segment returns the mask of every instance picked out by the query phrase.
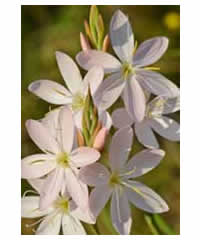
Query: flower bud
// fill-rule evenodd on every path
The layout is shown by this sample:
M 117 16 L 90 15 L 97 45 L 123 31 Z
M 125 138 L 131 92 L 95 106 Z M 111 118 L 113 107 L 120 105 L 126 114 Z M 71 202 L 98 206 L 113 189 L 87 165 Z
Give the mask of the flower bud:
M 81 31 L 80 34 L 80 39 L 81 47 L 83 51 L 86 51 L 91 49 L 90 45 L 87 39 Z
M 106 137 L 108 133 L 108 132 L 107 128 L 104 127 L 102 128 L 101 129 L 96 136 L 93 144 L 93 148 L 94 148 L 99 151 L 102 151 L 103 150 L 106 139 Z

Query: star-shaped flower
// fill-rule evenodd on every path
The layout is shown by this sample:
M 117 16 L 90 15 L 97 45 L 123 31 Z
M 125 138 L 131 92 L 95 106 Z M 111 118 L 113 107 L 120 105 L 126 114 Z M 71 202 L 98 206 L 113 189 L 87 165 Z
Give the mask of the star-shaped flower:
M 21 216 L 25 218 L 41 218 L 33 224 L 26 226 L 28 227 L 32 227 L 36 225 L 40 224 L 37 229 L 35 235 L 59 235 L 61 227 L 64 235 L 86 235 L 86 233 L 80 221 L 80 220 L 89 223 L 93 224 L 94 222 L 90 215 L 89 208 L 83 212 L 80 208 L 79 209 L 68 193 L 64 187 L 60 193 L 52 203 L 49 207 L 44 210 L 39 209 L 40 196 L 24 196 L 21 201 Z M 31 180 L 30 183 L 38 192 L 40 194 L 43 190 L 44 179 L 38 179 L 36 180 Z
M 135 121 L 133 117 L 123 108 L 119 108 L 112 113 L 113 125 L 117 128 L 122 128 L 134 124 L 135 133 L 137 137 L 138 141 L 146 147 L 151 148 L 159 148 L 158 142 L 152 130 L 153 130 L 160 135 L 165 138 L 171 141 L 179 141 L 180 137 L 180 125 L 174 120 L 164 115 L 169 114 L 179 111 L 180 107 L 180 98 L 179 96 L 175 98 L 157 97 L 148 103 L 146 111 L 144 120 L 140 122 Z
M 158 61 L 168 48 L 168 39 L 165 37 L 156 37 L 148 40 L 142 43 L 137 50 L 134 46 L 134 36 L 128 18 L 119 10 L 113 15 L 110 26 L 110 37 L 113 49 L 120 60 L 107 53 L 101 51 L 91 50 L 83 51 L 78 54 L 76 58 L 80 66 L 88 70 L 94 66 L 100 66 L 104 68 L 104 72 L 111 74 L 101 84 L 96 94 L 97 99 L 101 99 L 99 107 L 104 110 L 110 107 L 118 98 L 121 94 L 127 111 L 138 121 L 143 120 L 145 113 L 145 100 L 144 89 L 156 95 L 166 96 L 171 98 L 175 97 L 179 94 L 179 90 L 176 85 L 160 74 L 153 71 L 154 67 L 145 67 Z
M 66 106 L 61 109 L 59 114 L 58 129 L 50 131 L 49 128 L 44 126 L 44 124 L 39 121 L 33 120 L 28 120 L 26 123 L 27 130 L 31 138 L 34 142 L 44 153 L 42 154 L 36 154 L 26 157 L 22 161 L 22 178 L 31 179 L 42 177 L 48 174 L 41 193 L 40 208 L 42 210 L 48 207 L 57 197 L 63 185 L 65 185 L 69 193 L 78 206 L 79 206 L 83 209 L 87 207 L 88 197 L 88 191 L 87 186 L 80 181 L 77 176 L 79 168 L 95 162 L 99 159 L 100 153 L 93 148 L 85 147 L 80 147 L 73 150 L 74 136 L 74 123 L 71 110 Z
M 164 151 L 157 149 L 149 150 L 145 150 L 137 154 L 127 161 L 129 153 L 131 149 L 133 136 L 133 132 L 130 127 L 126 127 L 117 131 L 113 137 L 110 147 L 109 154 L 110 171 L 101 164 L 99 163 L 95 163 L 89 166 L 82 168 L 79 173 L 79 176 L 82 181 L 87 184 L 95 187 L 92 191 L 90 197 L 90 210 L 96 218 L 112 195 L 111 204 L 111 214 L 112 222 L 116 230 L 121 234 L 129 234 L 130 232 L 132 221 L 131 212 L 129 202 L 134 204 L 137 207 L 151 213 L 160 213 L 168 211 L 168 206 L 162 198 L 149 188 L 143 184 L 132 179 L 140 176 L 150 171 L 158 165 L 165 154 Z

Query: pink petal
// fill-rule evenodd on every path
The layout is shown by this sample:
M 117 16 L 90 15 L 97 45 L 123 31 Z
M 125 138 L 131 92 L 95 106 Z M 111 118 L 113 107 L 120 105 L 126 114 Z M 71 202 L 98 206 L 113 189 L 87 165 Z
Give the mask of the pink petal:
M 56 166 L 55 156 L 46 154 L 33 154 L 35 155 L 31 155 L 22 159 L 21 164 L 21 172 L 22 178 L 30 179 L 34 178 L 38 178 L 43 176 L 47 174 L 53 170 Z
M 100 153 L 96 150 L 92 148 L 88 147 L 80 147 L 74 150 L 73 150 L 70 156 L 71 161 L 73 166 L 78 167 L 83 167 L 93 163 L 97 161 L 100 157 Z
M 132 128 L 128 127 L 126 127 L 117 131 L 112 138 L 112 141 L 110 147 L 109 155 L 109 159 L 112 171 L 119 170 L 121 169 L 127 160 L 128 158 L 129 152 L 130 154 L 133 138 L 133 132 Z
M 125 127 L 130 126 L 132 125 L 134 121 L 133 119 L 126 110 L 127 109 L 121 108 L 119 108 L 113 112 L 112 115 L 112 119 L 114 127 L 118 128 L 122 128 Z
M 42 190 L 40 196 L 40 202 L 39 204 L 40 210 L 43 210 L 49 207 L 58 196 L 59 192 L 60 192 L 62 187 L 62 183 L 64 180 L 64 170 L 61 168 L 56 168 L 54 171 L 49 174 L 44 183 L 42 187 Z
M 59 151 L 60 150 L 58 145 L 54 138 L 52 137 L 48 129 L 43 126 L 43 124 L 38 121 L 34 120 L 29 120 L 27 121 L 26 122 L 26 127 L 29 135 L 34 142 L 43 152 L 58 153 Z
M 121 65 L 121 64 L 116 58 L 109 54 L 102 51 L 93 50 L 89 50 L 87 51 L 83 51 L 77 54 L 76 59 L 79 65 L 86 70 L 88 70 L 93 67 L 95 66 L 99 66 L 103 68 L 105 73 L 115 72 L 118 71 Z
M 82 50 L 85 51 L 92 49 L 91 48 L 87 39 L 81 31 L 80 33 L 80 41 Z
M 95 163 L 88 166 L 82 168 L 79 173 L 79 179 L 86 184 L 90 186 L 94 186 L 103 185 L 107 183 L 108 183 L 110 175 L 109 171 L 102 164 L 98 163 Z
M 99 120 L 102 124 L 104 128 L 105 127 L 107 130 L 108 132 L 112 126 L 112 119 L 110 115 L 107 111 L 99 111 Z

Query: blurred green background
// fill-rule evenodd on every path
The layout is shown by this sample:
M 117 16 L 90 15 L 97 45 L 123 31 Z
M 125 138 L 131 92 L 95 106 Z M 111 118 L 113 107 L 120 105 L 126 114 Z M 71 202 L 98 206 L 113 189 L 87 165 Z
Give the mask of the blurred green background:
M 42 118 L 49 109 L 49 104 L 40 99 L 28 92 L 27 87 L 32 81 L 40 79 L 47 79 L 56 81 L 64 85 L 64 83 L 57 67 L 55 57 L 55 51 L 60 50 L 68 54 L 73 57 L 80 51 L 79 33 L 84 31 L 83 21 L 88 18 L 90 6 L 24 6 L 22 8 L 22 59 L 21 110 L 21 124 L 22 157 L 38 152 L 39 150 L 29 138 L 25 128 L 25 121 L 30 118 L 35 119 Z M 179 86 L 180 72 L 180 35 L 179 22 L 180 10 L 179 6 L 97 6 L 102 15 L 106 26 L 106 30 L 108 31 L 109 22 L 113 13 L 116 9 L 120 9 L 128 15 L 133 27 L 135 38 L 139 43 L 149 38 L 162 35 L 167 36 L 170 40 L 169 48 L 167 52 L 156 65 L 161 68 L 161 72 Z M 166 157 L 156 169 L 139 179 L 160 194 L 168 203 L 170 207 L 170 211 L 162 215 L 168 224 L 170 224 L 177 234 L 179 234 L 180 224 L 180 177 L 179 164 L 180 152 L 179 143 L 175 143 L 159 138 L 160 145 L 166 152 Z M 144 215 L 142 211 L 132 207 L 133 224 L 131 234 L 141 235 L 146 234 L 152 234 L 149 229 L 144 219 Z M 96 227 L 99 233 L 105 235 L 116 234 L 110 221 L 109 212 L 109 203 L 99 217 L 97 221 Z M 22 219 L 22 234 L 34 234 L 31 228 L 26 228 L 24 224 L 33 222 L 33 220 Z M 22 179 L 22 194 L 30 187 L 26 181 Z M 135 139 L 133 153 L 138 151 L 143 148 Z M 179 112 L 171 116 L 179 122 L 180 117 Z M 89 225 L 85 225 L 87 232 L 92 235 Z M 121 104 L 117 103 L 111 108 L 111 112 Z M 112 52 L 111 47 L 108 51 Z

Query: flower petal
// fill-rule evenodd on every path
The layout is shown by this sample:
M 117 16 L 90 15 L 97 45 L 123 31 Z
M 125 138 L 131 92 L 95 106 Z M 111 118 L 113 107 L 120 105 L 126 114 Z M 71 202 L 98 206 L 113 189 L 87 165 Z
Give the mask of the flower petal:
M 76 60 L 81 67 L 86 70 L 88 70 L 93 67 L 95 66 L 99 66 L 103 68 L 105 73 L 109 73 L 118 71 L 121 65 L 121 64 L 116 58 L 109 54 L 102 51 L 93 50 L 89 50 L 87 51 L 83 51 L 77 54 L 79 55 L 76 56 Z
M 128 235 L 130 232 L 132 223 L 130 205 L 129 207 L 128 199 L 125 193 L 120 193 L 120 189 L 116 189 L 113 193 L 112 197 L 111 206 L 111 216 L 113 225 L 117 231 L 119 233 L 122 235 Z
M 87 209 L 88 207 L 88 190 L 87 186 L 78 179 L 78 175 L 74 170 L 73 172 L 70 168 L 66 168 L 65 171 L 65 175 L 66 187 L 69 193 L 74 201 L 77 205 L 79 207 L 83 210 Z
M 71 93 L 64 87 L 60 84 L 59 83 L 48 80 L 38 80 L 36 81 L 35 81 L 28 86 L 28 90 L 37 96 L 46 101 L 52 104 L 57 104 L 59 105 L 71 103 L 72 99 L 71 97 Z
M 72 114 L 72 111 L 66 106 L 60 110 L 59 119 L 59 127 L 62 150 L 64 152 L 70 153 L 73 145 L 74 139 L 74 133 L 75 129 L 74 126 L 74 122 Z
M 50 132 L 47 128 L 43 126 L 43 124 L 38 121 L 34 120 L 27 120 L 26 123 L 26 127 L 29 135 L 36 145 L 44 152 L 54 153 L 58 153 L 59 151 L 59 147 L 57 143 L 53 137 L 51 136 Z
M 162 117 L 158 117 L 151 120 L 149 123 L 154 130 L 155 131 L 160 135 L 165 138 L 171 141 L 179 141 L 180 139 L 180 125 L 174 120 L 170 118 L 163 116 Z
M 83 110 L 79 110 L 79 111 L 73 113 L 73 114 L 75 125 L 79 130 L 82 130 L 82 122 Z
M 74 61 L 72 60 L 73 59 L 66 54 L 58 51 L 56 53 L 56 57 L 58 65 L 59 68 L 62 76 L 66 84 L 71 92 L 74 93 L 81 91 L 82 91 L 83 85 L 82 77 L 78 68 Z
M 89 201 L 88 204 L 88 208 L 83 211 L 83 210 L 78 207 L 77 206 L 74 201 L 71 200 L 70 203 L 70 215 L 71 215 L 76 218 L 82 221 L 88 223 L 93 224 L 97 221 L 96 220 L 92 215 L 89 207 Z
M 138 70 L 136 75 L 136 79 L 139 81 L 143 88 L 144 88 L 155 95 L 157 95 L 172 98 L 179 96 L 180 94 L 179 88 L 171 81 L 166 78 L 162 75 L 156 72 L 151 71 L 147 70 Z
M 148 148 L 159 148 L 159 145 L 157 140 L 151 128 L 148 124 L 149 121 L 142 121 L 144 122 L 136 123 L 135 124 L 135 135 L 136 135 L 139 142 L 144 146 Z
M 83 167 L 93 163 L 97 161 L 100 157 L 100 153 L 96 150 L 92 148 L 88 147 L 80 147 L 72 151 L 71 156 L 70 154 L 71 161 L 73 165 L 73 166 L 78 167 Z
M 152 116 L 154 115 L 156 116 L 164 114 L 175 113 L 173 112 L 179 111 L 180 107 L 180 96 L 176 97 L 177 98 L 173 98 L 161 97 L 159 96 L 155 98 L 148 104 L 148 111 L 150 111 Z
M 107 111 L 103 111 L 99 113 L 99 120 L 102 124 L 104 128 L 105 128 L 109 131 L 112 125 L 112 119 L 110 115 Z
M 152 64 L 159 60 L 166 51 L 167 50 L 169 41 L 168 38 L 164 37 L 155 37 L 145 41 L 140 45 L 135 54 L 133 57 L 133 65 L 141 66 L 139 67 L 151 65 Z
M 165 152 L 162 150 L 158 149 L 155 149 L 151 150 L 144 150 L 138 153 L 129 160 L 125 168 L 127 173 L 128 172 L 134 171 L 131 173 L 133 174 L 127 175 L 127 178 L 135 178 L 145 174 L 150 171 L 158 165 L 165 155 Z
M 126 85 L 124 89 L 122 97 L 127 111 L 134 120 L 135 118 L 135 121 L 139 122 L 143 120 L 145 114 L 146 102 L 146 101 L 143 89 L 135 78 L 134 74 L 130 79 L 126 81 Z
M 54 171 L 49 174 L 44 183 L 40 194 L 40 202 L 39 204 L 40 210 L 43 210 L 49 207 L 57 197 L 62 188 L 62 184 L 64 180 L 64 170 L 61 168 L 56 168 Z
M 132 128 L 128 127 L 126 127 L 117 131 L 112 138 L 111 145 L 110 143 L 109 158 L 110 164 L 112 171 L 119 170 L 121 169 L 127 160 L 128 158 L 129 152 L 130 154 L 133 138 L 133 132 Z
M 134 46 L 134 39 L 132 29 L 127 16 L 121 11 L 117 10 L 114 14 L 111 20 L 110 29 L 110 34 L 112 46 L 115 52 L 122 62 L 126 61 L 130 62 L 132 58 Z
M 22 178 L 28 179 L 37 178 L 41 177 L 47 174 L 53 170 L 56 166 L 55 156 L 48 154 L 33 154 L 35 155 L 31 155 L 22 159 L 21 164 L 21 172 Z
M 109 179 L 110 174 L 106 167 L 103 165 L 99 163 L 95 163 L 81 169 L 79 173 L 79 177 L 81 181 L 82 181 L 86 184 L 90 186 L 94 186 L 103 185 L 107 183 Z
M 23 197 L 21 200 L 21 216 L 24 218 L 34 218 L 41 217 L 45 215 L 50 213 L 52 210 L 53 209 L 49 208 L 44 211 L 40 211 L 39 208 L 39 196 L 34 196 L 30 197 Z
M 34 189 L 40 194 L 42 190 L 43 185 L 45 181 L 45 178 L 37 178 L 33 179 L 28 179 L 28 182 L 32 187 Z
M 90 87 L 91 95 L 94 96 L 96 91 L 103 80 L 104 75 L 104 71 L 102 67 L 96 66 L 95 66 L 91 68 L 87 73 L 84 78 L 84 85 L 87 86 L 89 85 Z
M 106 110 L 108 108 L 113 104 L 114 104 L 121 94 L 125 86 L 125 82 L 122 78 L 120 73 L 114 73 L 105 79 L 99 87 L 97 91 L 96 92 L 95 97 L 98 109 L 102 110 Z
M 169 210 L 169 208 L 165 201 L 156 193 L 154 191 L 143 184 L 135 181 L 131 181 L 129 180 L 128 182 L 132 188 L 133 189 L 127 188 L 126 187 L 126 191 L 128 198 L 128 200 L 138 208 L 151 213 L 160 213 L 165 212 Z
M 134 120 L 132 118 L 126 110 L 125 108 L 118 108 L 117 110 L 113 111 L 112 116 L 113 124 L 115 128 L 121 128 L 125 127 L 130 126 L 132 125 Z
M 59 235 L 60 230 L 61 226 L 62 215 L 58 213 L 59 214 L 55 214 L 55 212 L 45 218 L 41 223 L 37 229 L 36 234 L 37 235 Z
M 100 185 L 93 189 L 90 195 L 90 207 L 91 211 L 95 218 L 99 215 L 102 209 L 103 209 L 110 197 L 112 192 L 112 190 L 107 184 L 105 185 Z
M 62 226 L 63 234 L 66 235 L 86 235 L 86 233 L 80 221 L 76 218 L 70 215 L 67 215 L 65 214 L 62 219 Z

